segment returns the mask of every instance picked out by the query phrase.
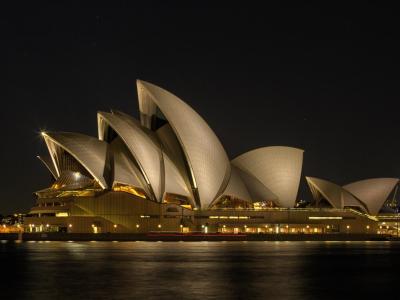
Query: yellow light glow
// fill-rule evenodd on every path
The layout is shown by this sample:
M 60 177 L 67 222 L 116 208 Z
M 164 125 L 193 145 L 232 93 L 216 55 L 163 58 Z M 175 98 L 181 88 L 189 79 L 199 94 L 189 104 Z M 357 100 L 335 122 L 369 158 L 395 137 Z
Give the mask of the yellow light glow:
M 350 227 L 350 225 L 347 225 L 346 228 L 349 229 Z
M 94 191 L 90 190 L 83 190 L 77 191 L 71 190 L 73 191 L 64 191 L 60 193 L 57 197 L 72 197 L 70 196 L 79 197 L 87 197 L 92 196 L 94 195 Z M 62 187 L 66 185 L 61 186 Z
M 141 226 L 138 224 L 136 224 L 136 228 L 139 228 Z
M 72 224 L 69 224 L 70 229 L 72 226 Z
M 369 229 L 370 227 L 371 226 L 367 225 L 366 228 Z
M 135 188 L 131 186 L 125 185 L 117 185 L 113 187 L 113 191 L 119 191 L 129 193 L 139 197 L 145 199 L 146 197 L 144 193 L 138 189 Z
M 69 214 L 66 212 L 58 212 L 57 214 L 56 212 L 56 217 L 68 217 Z
M 331 219 L 336 219 L 340 220 L 344 218 L 341 217 L 327 216 L 311 216 L 307 218 L 311 220 L 316 220 Z
M 114 224 L 113 227 L 116 228 L 117 228 L 117 224 Z
M 158 224 L 158 228 L 161 228 L 163 226 L 160 224 Z

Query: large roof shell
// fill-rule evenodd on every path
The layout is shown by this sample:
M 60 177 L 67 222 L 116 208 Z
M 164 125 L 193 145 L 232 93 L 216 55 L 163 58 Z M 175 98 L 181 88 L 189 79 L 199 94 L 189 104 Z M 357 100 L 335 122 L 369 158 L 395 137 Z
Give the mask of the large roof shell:
M 204 120 L 188 105 L 176 96 L 165 90 L 152 84 L 138 80 L 137 83 L 142 124 L 148 125 L 157 108 L 161 111 L 171 126 L 181 146 L 187 161 L 193 186 L 198 191 L 200 202 L 198 205 L 202 208 L 208 208 L 213 201 L 222 194 L 228 182 L 230 174 L 230 163 L 226 153 L 218 138 Z
M 245 153 L 232 160 L 232 164 L 236 166 L 240 169 L 254 176 L 278 197 L 277 204 L 283 207 L 294 207 L 300 182 L 303 158 L 303 150 L 291 147 L 275 146 L 269 147 L 259 148 Z

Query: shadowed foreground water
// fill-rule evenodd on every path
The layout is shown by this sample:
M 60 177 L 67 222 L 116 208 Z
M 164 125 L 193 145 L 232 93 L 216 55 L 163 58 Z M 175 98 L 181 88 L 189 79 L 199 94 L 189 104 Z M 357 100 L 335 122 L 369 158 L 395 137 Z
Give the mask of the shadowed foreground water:
M 0 245 L 0 259 L 2 274 L 0 295 L 2 300 L 8 296 L 12 299 L 207 299 L 252 299 L 337 299 L 382 296 L 396 291 L 399 266 L 400 243 L 394 242 L 34 242 L 16 243 L 3 241 Z

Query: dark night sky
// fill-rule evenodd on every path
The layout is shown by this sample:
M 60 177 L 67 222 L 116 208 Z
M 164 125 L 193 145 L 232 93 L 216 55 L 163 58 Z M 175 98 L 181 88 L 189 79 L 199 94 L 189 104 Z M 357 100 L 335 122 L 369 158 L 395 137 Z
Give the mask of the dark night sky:
M 100 110 L 119 109 L 137 116 L 138 109 L 135 82 L 137 78 L 147 80 L 171 91 L 188 103 L 208 122 L 222 142 L 231 158 L 257 147 L 275 145 L 286 145 L 305 149 L 303 174 L 328 179 L 340 184 L 370 177 L 400 177 L 400 151 L 397 103 L 399 99 L 399 22 L 396 8 L 361 4 L 357 6 L 299 5 L 292 6 L 286 3 L 263 7 L 260 1 L 237 3 L 208 1 L 149 1 L 127 2 L 109 1 L 108 5 L 101 5 L 99 1 L 90 4 L 50 3 L 32 1 L 25 3 L 18 1 L 14 7 L 2 7 L 0 20 L 2 73 L 4 77 L 0 94 L 2 106 L 1 189 L 0 214 L 29 210 L 33 203 L 33 192 L 49 185 L 49 174 L 35 156 L 47 152 L 38 134 L 41 129 L 56 131 L 76 131 L 96 136 L 96 112 Z M 303 179 L 299 198 L 310 198 Z

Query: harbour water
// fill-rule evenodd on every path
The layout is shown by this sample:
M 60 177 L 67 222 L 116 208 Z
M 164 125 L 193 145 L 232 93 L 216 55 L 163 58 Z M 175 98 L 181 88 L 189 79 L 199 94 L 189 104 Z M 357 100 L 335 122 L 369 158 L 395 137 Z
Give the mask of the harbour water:
M 1 288 L 1 299 L 74 299 L 331 299 L 378 298 L 397 292 L 398 272 L 400 265 L 400 242 L 25 242 L 1 241 L 0 246 L 0 262 L 2 271 Z

